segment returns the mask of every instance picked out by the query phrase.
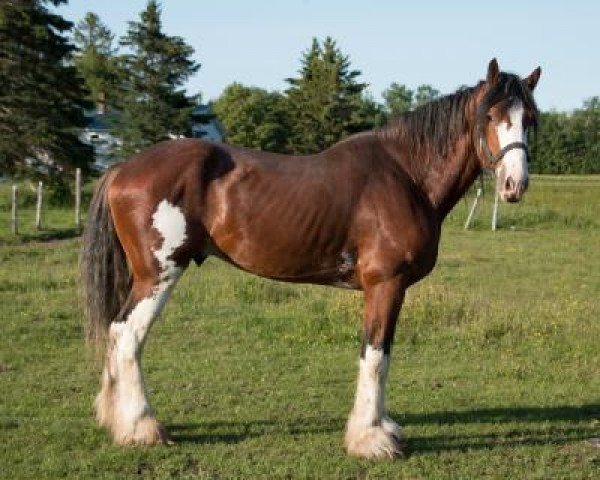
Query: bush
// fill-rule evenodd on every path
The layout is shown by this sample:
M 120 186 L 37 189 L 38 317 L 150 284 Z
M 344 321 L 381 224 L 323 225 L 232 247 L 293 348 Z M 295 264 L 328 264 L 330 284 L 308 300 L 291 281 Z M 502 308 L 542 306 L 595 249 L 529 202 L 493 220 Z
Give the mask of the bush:
M 47 201 L 50 206 L 60 207 L 64 207 L 73 205 L 75 196 L 74 195 L 74 190 L 70 183 L 62 177 L 52 177 L 48 182 L 48 190 Z

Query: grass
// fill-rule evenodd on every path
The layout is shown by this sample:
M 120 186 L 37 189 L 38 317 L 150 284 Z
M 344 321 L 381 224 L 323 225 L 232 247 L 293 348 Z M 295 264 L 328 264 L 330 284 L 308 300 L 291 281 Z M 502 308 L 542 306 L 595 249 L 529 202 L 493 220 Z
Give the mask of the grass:
M 397 462 L 371 462 L 346 457 L 342 447 L 342 430 L 353 400 L 357 368 L 361 303 L 360 294 L 334 289 L 276 283 L 249 276 L 216 261 L 188 270 L 151 334 L 145 353 L 144 368 L 152 402 L 158 415 L 177 441 L 175 447 L 127 448 L 113 446 L 105 432 L 94 426 L 92 404 L 99 382 L 93 355 L 85 349 L 76 290 L 77 239 L 40 243 L 33 232 L 25 243 L 0 231 L 0 301 L 2 317 L 0 344 L 0 477 L 9 478 L 451 478 L 599 478 L 600 449 L 587 441 L 600 436 L 600 302 L 600 177 L 540 177 L 534 179 L 525 203 L 500 208 L 500 231 L 489 232 L 490 200 L 483 203 L 472 231 L 462 229 L 468 206 L 461 202 L 449 218 L 443 236 L 438 265 L 430 277 L 411 289 L 401 316 L 392 358 L 387 405 L 392 415 L 406 428 L 411 455 Z

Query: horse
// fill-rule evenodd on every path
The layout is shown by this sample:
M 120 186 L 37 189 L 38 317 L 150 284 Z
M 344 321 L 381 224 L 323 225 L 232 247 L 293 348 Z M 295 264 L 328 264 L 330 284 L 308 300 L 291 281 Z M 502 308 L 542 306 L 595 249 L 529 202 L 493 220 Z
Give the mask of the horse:
M 495 172 L 500 197 L 507 202 L 518 202 L 528 187 L 528 129 L 537 125 L 538 112 L 532 93 L 542 73 L 539 66 L 524 78 L 500 70 L 496 59 L 490 60 L 485 79 L 406 113 L 382 129 L 354 134 L 318 154 L 302 156 L 283 155 L 194 139 L 177 139 L 153 145 L 106 172 L 98 182 L 91 204 L 82 243 L 81 264 L 85 299 L 87 338 L 106 348 L 101 387 L 95 403 L 98 424 L 109 429 L 116 444 L 154 444 L 171 442 L 166 430 L 157 421 L 146 394 L 141 366 L 142 351 L 149 331 L 181 275 L 193 260 L 199 267 L 209 255 L 217 257 L 247 272 L 279 281 L 320 284 L 364 291 L 363 331 L 354 404 L 345 429 L 345 446 L 348 454 L 368 458 L 395 458 L 405 455 L 406 441 L 399 425 L 386 414 L 384 396 L 393 338 L 406 289 L 430 273 L 436 262 L 442 222 L 484 168 Z

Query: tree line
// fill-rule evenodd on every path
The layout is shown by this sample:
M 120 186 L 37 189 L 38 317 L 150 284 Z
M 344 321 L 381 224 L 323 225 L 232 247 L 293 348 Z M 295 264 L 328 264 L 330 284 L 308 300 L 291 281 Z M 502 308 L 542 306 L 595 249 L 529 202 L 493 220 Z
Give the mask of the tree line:
M 46 174 L 60 178 L 77 167 L 88 167 L 93 161 L 93 150 L 78 137 L 86 122 L 85 112 L 95 109 L 109 112 L 114 135 L 122 141 L 113 155 L 123 158 L 140 149 L 169 137 L 191 135 L 191 112 L 201 95 L 189 95 L 184 87 L 188 79 L 199 70 L 200 64 L 193 60 L 194 49 L 180 37 L 167 35 L 162 28 L 160 3 L 150 0 L 136 21 L 130 21 L 125 35 L 117 39 L 96 14 L 90 12 L 75 25 L 51 10 L 68 0 L 23 0 L 0 2 L 0 174 Z M 321 41 L 316 38 L 301 56 L 297 74 L 287 79 L 284 91 L 272 91 L 236 83 L 227 86 L 210 105 L 222 125 L 229 143 L 278 152 L 307 154 L 319 151 L 353 133 L 380 127 L 400 115 L 440 96 L 440 91 L 425 83 L 413 89 L 394 81 L 382 94 L 382 102 L 378 102 L 369 93 L 361 75 L 331 37 Z M 533 141 L 531 171 L 542 173 L 600 173 L 600 99 L 594 96 L 573 112 L 542 112 L 539 130 Z
M 144 147 L 170 137 L 190 134 L 191 111 L 196 103 L 196 97 L 187 94 L 184 84 L 201 66 L 192 60 L 194 50 L 180 37 L 166 35 L 162 27 L 160 5 L 154 0 L 150 0 L 137 21 L 128 22 L 127 34 L 117 40 L 96 14 L 90 12 L 76 25 L 54 12 L 52 8 L 67 3 L 67 0 L 20 0 L 0 2 L 0 174 L 46 176 L 60 179 L 73 172 L 76 167 L 87 169 L 94 161 L 93 149 L 80 139 L 81 131 L 90 123 L 85 114 L 96 108 L 119 113 L 110 117 L 114 134 L 122 141 L 114 155 L 123 158 Z

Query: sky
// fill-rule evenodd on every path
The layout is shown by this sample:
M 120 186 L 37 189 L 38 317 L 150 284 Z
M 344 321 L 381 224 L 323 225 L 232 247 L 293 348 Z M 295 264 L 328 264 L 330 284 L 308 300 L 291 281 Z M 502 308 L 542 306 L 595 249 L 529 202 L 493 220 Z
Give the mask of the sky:
M 501 69 L 527 76 L 538 64 L 542 69 L 542 77 L 536 91 L 537 106 L 543 110 L 555 109 L 565 111 L 580 107 L 585 99 L 600 95 L 600 26 L 600 0 L 505 0 L 493 2 L 482 0 L 415 1 L 387 0 L 162 0 L 163 29 L 167 34 L 180 36 L 195 49 L 194 58 L 203 66 L 187 85 L 189 94 L 201 92 L 204 102 L 218 97 L 224 88 L 234 81 L 271 90 L 283 90 L 286 86 L 284 79 L 297 75 L 302 53 L 308 49 L 314 36 L 320 39 L 331 36 L 350 59 L 352 67 L 362 72 L 361 81 L 368 83 L 370 94 L 381 101 L 381 93 L 394 81 L 413 89 L 426 82 L 444 93 L 450 93 L 462 85 L 473 85 L 485 76 L 488 62 L 494 57 L 498 59 Z M 147 0 L 71 0 L 57 10 L 70 21 L 78 21 L 89 11 L 95 12 L 117 37 L 126 33 L 127 21 L 138 20 Z

